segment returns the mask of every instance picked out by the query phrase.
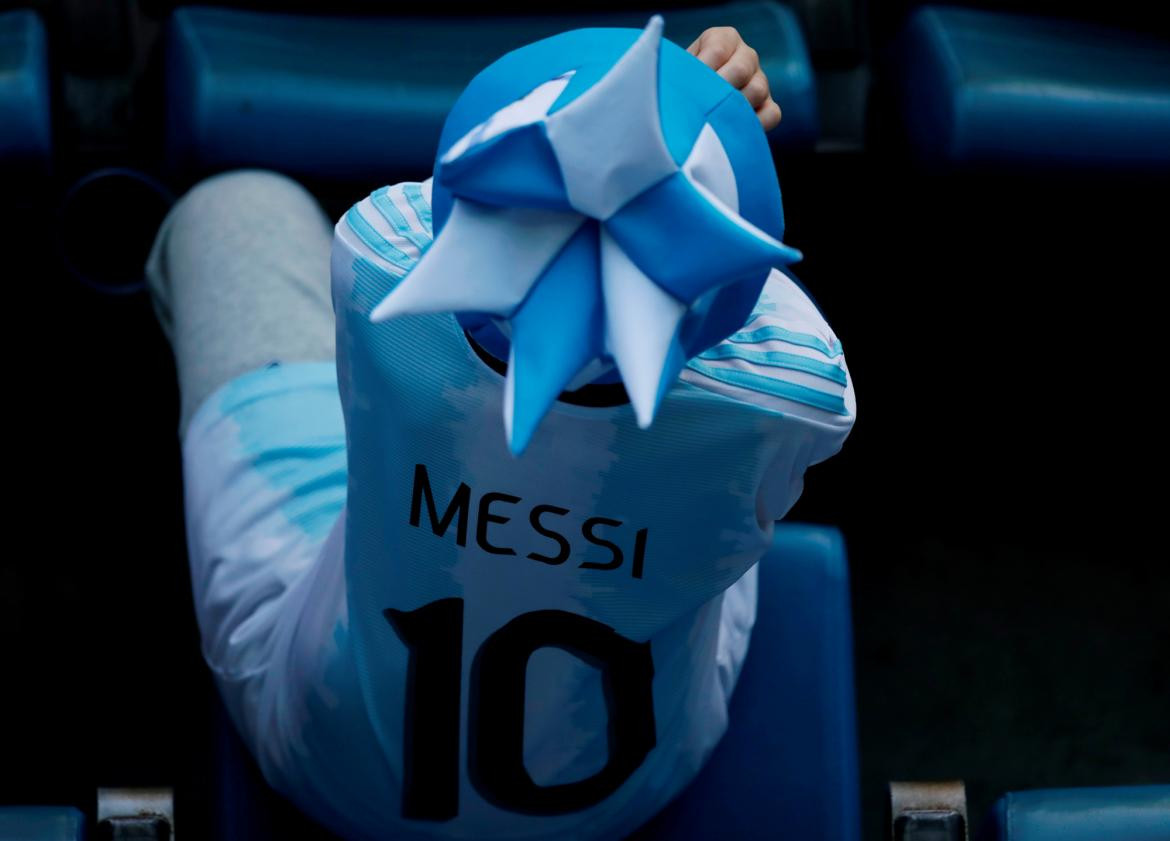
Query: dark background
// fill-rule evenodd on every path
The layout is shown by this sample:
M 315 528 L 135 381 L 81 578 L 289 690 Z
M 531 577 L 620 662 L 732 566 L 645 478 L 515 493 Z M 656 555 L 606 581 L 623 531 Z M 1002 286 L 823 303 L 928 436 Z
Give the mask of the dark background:
M 904 157 L 882 90 L 882 51 L 909 6 L 797 2 L 818 69 L 824 130 L 816 151 L 778 158 L 791 242 L 807 255 L 798 270 L 843 342 L 858 392 L 858 424 L 840 456 L 811 470 L 792 519 L 836 524 L 846 535 L 852 570 L 863 803 L 868 838 L 880 838 L 885 780 L 964 777 L 976 816 L 1006 789 L 1170 781 L 1170 573 L 1163 536 L 1165 467 L 1161 289 L 1167 278 L 1167 180 L 1165 174 L 922 172 Z M 175 379 L 170 353 L 143 294 L 104 295 L 82 285 L 61 262 L 62 251 L 85 256 L 84 271 L 111 279 L 135 277 L 163 208 L 150 193 L 110 190 L 61 216 L 61 199 L 76 179 L 98 166 L 128 165 L 159 174 L 158 31 L 167 3 L 40 3 L 52 44 L 56 160 L 51 178 L 5 188 L 0 221 L 10 390 L 6 403 L 9 545 L 1 565 L 0 802 L 92 804 L 96 785 L 175 785 L 184 837 L 203 838 L 213 789 L 214 693 L 199 651 L 185 561 Z M 1010 3 L 984 5 L 1066 13 L 1112 25 L 1157 30 L 1142 4 Z M 427 173 L 380 173 L 364 185 L 314 185 L 333 216 L 378 184 Z M 320 6 L 305 2 L 251 5 L 287 8 Z M 183 179 L 163 179 L 178 194 Z

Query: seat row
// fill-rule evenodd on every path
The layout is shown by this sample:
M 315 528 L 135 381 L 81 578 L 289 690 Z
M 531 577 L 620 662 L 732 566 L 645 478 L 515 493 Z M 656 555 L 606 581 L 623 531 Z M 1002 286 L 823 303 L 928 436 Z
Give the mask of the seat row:
M 417 176 L 430 169 L 442 122 L 453 101 L 476 71 L 510 48 L 564 29 L 598 25 L 642 26 L 646 13 L 632 12 L 481 17 L 321 16 L 180 5 L 167 19 L 165 86 L 166 158 L 173 172 L 200 174 L 236 166 L 265 166 L 308 177 L 368 179 L 373 173 Z M 925 164 L 948 166 L 1087 167 L 1143 171 L 1170 171 L 1170 46 L 1165 39 L 1070 21 L 964 8 L 921 6 L 906 18 L 897 38 L 874 51 L 872 76 L 908 153 Z M 813 150 L 822 136 L 819 115 L 837 88 L 819 83 L 797 13 L 773 0 L 742 0 L 666 13 L 667 36 L 684 45 L 712 24 L 735 26 L 756 49 L 785 117 L 770 139 L 778 150 Z M 44 172 L 51 158 L 49 78 L 44 28 L 34 12 L 0 13 L 0 174 Z

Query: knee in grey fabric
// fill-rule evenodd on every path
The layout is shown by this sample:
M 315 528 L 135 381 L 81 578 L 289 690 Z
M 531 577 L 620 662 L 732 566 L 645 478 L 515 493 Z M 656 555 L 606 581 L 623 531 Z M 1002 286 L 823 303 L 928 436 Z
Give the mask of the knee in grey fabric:
M 211 393 L 233 378 L 276 361 L 326 361 L 334 359 L 334 321 L 330 291 L 329 264 L 332 226 L 310 194 L 292 179 L 271 172 L 248 170 L 217 175 L 198 184 L 174 206 L 159 230 L 147 266 L 147 279 L 157 315 L 174 351 L 181 395 L 180 434 L 184 434 L 191 416 Z

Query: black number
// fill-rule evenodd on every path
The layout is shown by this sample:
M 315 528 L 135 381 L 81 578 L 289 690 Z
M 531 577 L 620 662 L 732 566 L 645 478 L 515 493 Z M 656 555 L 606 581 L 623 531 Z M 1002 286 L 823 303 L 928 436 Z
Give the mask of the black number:
M 405 697 L 403 817 L 442 822 L 458 814 L 460 715 L 463 603 L 461 598 L 446 598 L 409 612 L 387 609 L 383 614 L 410 651 Z
M 619 788 L 640 765 L 657 742 L 652 695 L 653 665 L 649 643 L 632 642 L 601 622 L 565 611 L 551 610 L 521 614 L 485 639 L 473 661 L 470 680 L 468 757 L 470 781 L 485 799 L 511 811 L 549 815 L 582 810 L 599 802 Z M 409 612 L 388 609 L 383 613 L 410 650 L 405 723 L 403 817 L 425 820 L 447 820 L 458 814 L 459 711 L 463 599 L 448 598 Z M 587 779 L 551 786 L 536 785 L 523 764 L 523 747 L 526 673 L 529 657 L 541 647 L 558 647 L 601 670 L 609 721 L 609 755 L 605 767 Z
M 481 646 L 473 664 L 469 713 L 469 769 L 472 783 L 486 799 L 512 811 L 548 815 L 582 810 L 608 797 L 635 771 L 656 743 L 652 693 L 653 668 L 649 643 L 640 644 L 623 637 L 603 623 L 566 611 L 549 610 L 524 613 L 493 633 Z M 609 721 L 609 755 L 605 768 L 585 779 L 560 785 L 540 786 L 533 781 L 523 763 L 523 743 L 526 673 L 529 658 L 539 647 L 558 647 L 602 670 Z

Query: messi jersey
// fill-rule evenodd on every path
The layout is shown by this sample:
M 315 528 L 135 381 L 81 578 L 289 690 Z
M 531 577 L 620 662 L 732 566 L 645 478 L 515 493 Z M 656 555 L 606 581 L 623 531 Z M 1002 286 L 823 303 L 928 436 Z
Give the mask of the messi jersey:
M 798 498 L 805 469 L 838 451 L 854 420 L 854 392 L 839 342 L 807 296 L 786 276 L 774 271 L 744 328 L 690 361 L 648 430 L 639 429 L 628 403 L 596 398 L 557 402 L 519 459 L 509 453 L 501 420 L 505 376 L 449 314 L 408 316 L 373 325 L 368 313 L 403 278 L 430 242 L 429 182 L 383 188 L 353 207 L 337 224 L 331 270 L 337 329 L 337 363 L 276 364 L 229 382 L 200 407 L 184 439 L 188 533 L 194 591 L 204 650 L 232 717 L 272 786 L 345 838 L 612 838 L 634 830 L 692 779 L 727 727 L 727 707 L 755 618 L 756 563 L 770 543 L 773 525 Z

